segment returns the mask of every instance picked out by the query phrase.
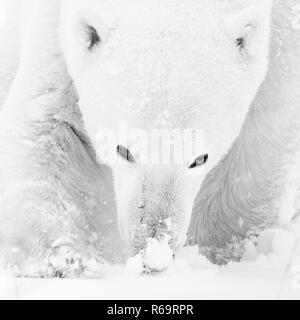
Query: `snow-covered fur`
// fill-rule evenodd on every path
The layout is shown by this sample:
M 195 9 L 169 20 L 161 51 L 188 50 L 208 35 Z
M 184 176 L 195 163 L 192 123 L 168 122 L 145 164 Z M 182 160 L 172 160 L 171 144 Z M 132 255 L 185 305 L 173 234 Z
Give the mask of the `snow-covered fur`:
M 280 207 L 277 202 L 287 182 L 287 172 L 297 159 L 300 143 L 299 139 L 300 119 L 299 105 L 300 101 L 300 32 L 299 15 L 300 9 L 298 0 L 274 0 L 272 19 L 272 29 L 269 70 L 265 80 L 252 104 L 241 133 L 230 151 L 216 168 L 208 175 L 196 200 L 188 235 L 188 245 L 197 245 L 213 260 L 219 263 L 225 262 L 233 257 L 240 258 L 242 250 L 235 251 L 237 242 L 250 234 L 254 234 L 267 225 L 277 224 Z
M 123 258 L 123 252 L 116 221 L 116 211 L 111 183 L 111 171 L 97 161 L 95 153 L 85 132 L 77 102 L 78 98 L 66 68 L 59 42 L 58 30 L 60 13 L 59 0 L 24 0 L 22 10 L 22 38 L 20 67 L 1 115 L 0 134 L 0 176 L 1 180 L 0 243 L 0 264 L 7 266 L 12 265 L 14 271 L 21 275 L 64 276 L 75 276 L 92 270 L 98 272 L 95 262 L 120 262 Z

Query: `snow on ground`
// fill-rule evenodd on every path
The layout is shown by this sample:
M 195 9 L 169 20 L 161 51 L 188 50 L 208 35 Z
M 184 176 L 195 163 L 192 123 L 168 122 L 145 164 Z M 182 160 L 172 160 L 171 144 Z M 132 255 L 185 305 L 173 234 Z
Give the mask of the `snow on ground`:
M 103 278 L 98 280 L 31 279 L 0 277 L 0 299 L 100 299 L 104 300 L 135 299 L 189 299 L 193 300 L 198 299 L 300 299 L 300 242 L 294 234 L 299 234 L 300 226 L 300 221 L 292 226 L 289 231 L 279 229 L 267 230 L 260 237 L 257 245 L 248 244 L 243 263 L 232 263 L 224 268 L 213 265 L 198 253 L 197 248 L 183 248 L 177 255 L 174 261 L 170 262 L 168 268 L 163 272 L 152 275 L 140 275 L 140 257 L 133 258 L 128 262 L 126 267 L 112 267 L 107 270 Z M 151 253 L 148 258 L 151 259 Z

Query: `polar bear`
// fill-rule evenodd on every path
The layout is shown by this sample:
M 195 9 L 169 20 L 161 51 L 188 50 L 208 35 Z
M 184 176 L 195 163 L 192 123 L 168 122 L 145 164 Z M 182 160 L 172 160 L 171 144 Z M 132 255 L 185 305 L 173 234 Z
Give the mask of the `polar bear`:
M 163 240 L 167 236 L 171 247 L 175 248 L 184 242 L 194 200 L 205 176 L 230 148 L 240 131 L 250 106 L 267 72 L 270 33 L 271 1 L 228 1 L 192 0 L 184 1 L 132 0 L 128 1 L 66 0 L 62 2 L 61 41 L 68 69 L 79 95 L 79 103 L 88 134 L 96 148 L 100 159 L 109 165 L 113 171 L 120 228 L 124 237 L 133 249 L 133 254 L 147 246 L 147 239 Z M 122 126 L 139 141 L 149 139 L 153 129 L 169 133 L 201 130 L 202 143 L 193 150 L 192 157 L 179 155 L 180 161 L 174 160 L 183 147 L 174 148 L 169 162 L 145 160 L 149 145 L 143 148 L 135 141 L 124 138 Z M 103 130 L 109 137 L 103 139 Z M 108 139 L 111 150 L 107 149 Z
M 300 117 L 299 108 L 300 64 L 299 60 L 300 50 L 300 8 L 298 0 L 273 0 L 272 30 L 268 73 L 254 100 L 240 135 L 229 152 L 214 170 L 212 170 L 205 180 L 201 190 L 196 199 L 188 235 L 187 245 L 196 245 L 213 261 L 222 264 L 233 258 L 240 259 L 242 252 L 240 248 L 236 251 L 238 242 L 250 234 L 255 234 L 264 227 L 284 222 L 285 228 L 293 217 L 293 213 L 283 212 L 286 217 L 282 217 L 278 200 L 289 182 L 287 178 L 290 170 L 299 159 L 299 139 Z M 297 172 L 293 172 L 294 179 Z
M 70 277 L 83 275 L 98 276 L 105 262 L 119 263 L 124 261 L 124 251 L 118 229 L 110 169 L 98 161 L 82 123 L 76 91 L 68 74 L 60 47 L 58 34 L 60 3 L 54 0 L 25 0 L 22 4 L 21 47 L 19 68 L 1 113 L 0 124 L 0 265 L 22 276 L 47 276 Z
M 194 200 L 206 174 L 217 164 L 239 134 L 250 106 L 267 72 L 270 33 L 271 1 L 189 0 L 185 2 L 166 0 L 97 1 L 93 0 L 25 0 L 31 10 L 26 15 L 21 66 L 3 112 L 1 125 L 1 176 L 3 193 L 0 229 L 1 255 L 12 261 L 22 253 L 25 257 L 42 256 L 64 244 L 80 252 L 117 251 L 118 247 L 122 248 L 115 223 L 114 208 L 110 171 L 97 160 L 89 141 L 91 139 L 97 150 L 99 158 L 112 168 L 120 228 L 133 253 L 147 246 L 147 238 L 161 239 L 167 236 L 172 249 L 184 242 Z M 184 157 L 177 163 L 170 157 L 170 163 L 142 163 L 143 155 L 134 143 L 126 145 L 119 131 L 124 122 L 128 131 L 149 136 L 152 129 L 167 131 L 201 130 L 203 140 L 199 149 L 194 150 L 193 157 Z M 111 146 L 113 156 L 106 162 L 98 130 L 114 133 Z M 192 230 L 189 234 L 190 242 L 200 243 Z M 79 106 L 82 113 L 87 133 L 80 118 Z M 24 196 L 28 207 L 24 208 Z

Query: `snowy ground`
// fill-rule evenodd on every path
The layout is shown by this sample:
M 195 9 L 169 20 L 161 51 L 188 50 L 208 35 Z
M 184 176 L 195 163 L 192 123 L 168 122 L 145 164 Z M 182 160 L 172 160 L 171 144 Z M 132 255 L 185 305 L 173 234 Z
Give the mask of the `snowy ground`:
M 7 277 L 0 278 L 0 299 L 99 299 L 103 300 L 136 299 L 189 299 L 193 300 L 198 299 L 300 299 L 300 243 L 295 236 L 296 229 L 299 230 L 300 223 L 296 228 L 296 224 L 289 232 L 280 229 L 265 231 L 260 238 L 256 246 L 249 244 L 243 263 L 234 263 L 222 268 L 213 265 L 197 253 L 196 248 L 184 248 L 171 263 L 166 271 L 157 275 L 145 276 L 139 275 L 139 260 L 135 259 L 129 262 L 126 267 L 111 267 L 107 269 L 103 278 L 98 280 L 26 279 L 19 279 Z

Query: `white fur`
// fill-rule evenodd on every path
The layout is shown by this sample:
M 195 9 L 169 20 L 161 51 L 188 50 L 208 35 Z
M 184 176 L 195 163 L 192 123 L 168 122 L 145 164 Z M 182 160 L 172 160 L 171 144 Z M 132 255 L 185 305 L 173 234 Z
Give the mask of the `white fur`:
M 19 0 L 2 0 L 0 3 L 0 40 L 1 44 L 0 61 L 0 111 L 4 102 L 12 82 L 16 74 L 18 66 L 19 56 L 19 29 L 20 13 Z

